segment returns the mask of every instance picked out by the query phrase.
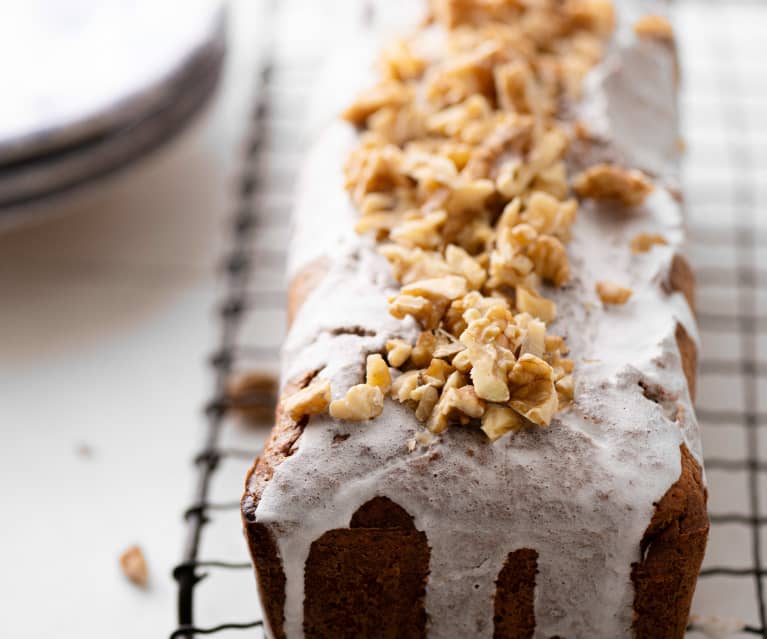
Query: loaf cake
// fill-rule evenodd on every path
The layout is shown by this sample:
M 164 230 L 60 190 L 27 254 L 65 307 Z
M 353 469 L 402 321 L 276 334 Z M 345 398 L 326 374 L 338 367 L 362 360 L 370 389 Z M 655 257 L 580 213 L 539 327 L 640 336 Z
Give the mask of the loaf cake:
M 268 632 L 273 638 L 409 638 L 672 639 L 683 637 L 708 531 L 701 447 L 693 406 L 698 340 L 693 311 L 693 275 L 682 254 L 684 233 L 678 177 L 677 62 L 672 29 L 658 2 L 590 0 L 432 0 L 425 20 L 382 48 L 374 65 L 355 52 L 348 71 L 334 77 L 339 88 L 351 77 L 362 93 L 346 95 L 349 106 L 317 135 L 302 172 L 289 257 L 289 330 L 283 350 L 281 390 L 274 429 L 246 480 L 241 512 Z

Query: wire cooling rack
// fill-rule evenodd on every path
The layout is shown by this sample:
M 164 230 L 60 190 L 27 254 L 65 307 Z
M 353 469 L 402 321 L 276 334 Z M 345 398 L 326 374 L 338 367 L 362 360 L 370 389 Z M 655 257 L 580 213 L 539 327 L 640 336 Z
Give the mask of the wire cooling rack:
M 709 546 L 695 598 L 689 639 L 715 636 L 766 637 L 765 580 L 767 573 L 767 343 L 767 233 L 767 215 L 760 215 L 760 206 L 767 204 L 767 68 L 767 4 L 745 0 L 678 0 L 675 5 L 678 41 L 683 65 L 682 119 L 687 155 L 684 176 L 689 225 L 689 250 L 698 278 L 698 316 L 703 342 L 697 413 L 703 430 L 712 524 Z M 246 471 L 259 451 L 270 424 L 257 427 L 237 421 L 225 391 L 231 377 L 248 370 L 277 371 L 278 349 L 284 324 L 284 294 L 281 276 L 294 183 L 304 146 L 303 123 L 311 85 L 323 52 L 342 31 L 362 28 L 376 17 L 361 0 L 283 0 L 264 13 L 271 42 L 258 71 L 259 81 L 231 225 L 231 241 L 224 263 L 224 292 L 220 309 L 220 341 L 211 361 L 215 379 L 206 411 L 207 435 L 197 459 L 194 500 L 185 513 L 187 537 L 182 560 L 173 573 L 178 585 L 178 626 L 170 636 L 175 639 L 209 635 L 261 636 L 261 624 L 252 570 L 240 530 L 238 500 Z

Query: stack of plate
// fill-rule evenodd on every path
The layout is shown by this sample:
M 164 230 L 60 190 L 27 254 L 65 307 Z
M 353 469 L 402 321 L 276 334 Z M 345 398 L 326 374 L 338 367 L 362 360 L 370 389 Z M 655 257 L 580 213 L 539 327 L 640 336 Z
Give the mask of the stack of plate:
M 20 219 L 31 205 L 83 186 L 140 159 L 179 132 L 202 107 L 217 84 L 225 49 L 225 15 L 220 0 L 186 0 L 182 2 L 143 0 L 25 0 L 6 3 L 0 23 L 0 77 L 3 83 L 0 104 L 0 226 Z

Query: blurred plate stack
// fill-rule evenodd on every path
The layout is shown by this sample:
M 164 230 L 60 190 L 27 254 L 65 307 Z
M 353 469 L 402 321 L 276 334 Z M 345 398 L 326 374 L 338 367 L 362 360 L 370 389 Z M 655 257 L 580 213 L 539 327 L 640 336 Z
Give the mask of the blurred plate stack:
M 160 2 L 152 0 L 10 0 L 3 6 L 0 22 L 0 76 L 3 88 L 0 103 L 0 227 L 24 220 L 29 210 L 62 194 L 79 189 L 142 158 L 178 133 L 204 106 L 216 87 L 225 51 L 225 12 L 220 0 L 192 0 Z

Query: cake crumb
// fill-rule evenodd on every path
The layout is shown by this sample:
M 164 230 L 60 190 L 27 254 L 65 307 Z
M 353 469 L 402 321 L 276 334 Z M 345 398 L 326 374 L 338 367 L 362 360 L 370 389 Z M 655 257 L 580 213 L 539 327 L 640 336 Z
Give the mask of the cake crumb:
M 226 397 L 233 411 L 247 421 L 258 423 L 273 420 L 277 396 L 278 382 L 275 375 L 268 372 L 255 370 L 236 375 L 229 380 L 226 390 Z
M 135 545 L 125 550 L 119 557 L 120 565 L 125 576 L 136 585 L 142 588 L 146 588 L 148 581 L 148 569 L 145 557 L 140 547 Z
M 602 281 L 596 283 L 596 291 L 603 303 L 611 305 L 622 305 L 626 303 L 633 294 L 632 289 L 623 286 L 612 282 Z

